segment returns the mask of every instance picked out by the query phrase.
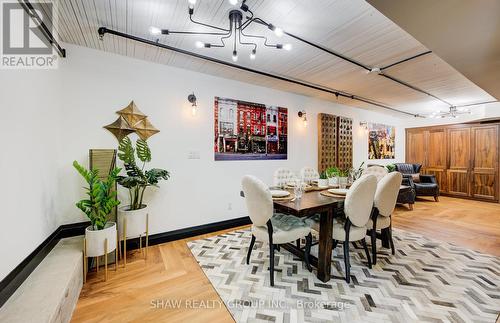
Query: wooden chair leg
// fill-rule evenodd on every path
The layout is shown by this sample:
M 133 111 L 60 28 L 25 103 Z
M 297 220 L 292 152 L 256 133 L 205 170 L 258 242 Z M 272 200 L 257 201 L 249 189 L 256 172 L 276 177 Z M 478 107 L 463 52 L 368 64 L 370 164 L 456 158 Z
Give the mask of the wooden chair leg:
M 274 286 L 274 248 L 272 243 L 269 244 L 270 250 L 270 285 L 273 286 Z
M 364 248 L 368 263 L 368 267 L 371 269 L 372 268 L 372 264 L 370 255 L 366 242 L 365 238 L 364 237 L 361 241 L 361 243 L 363 247 Z
M 409 210 L 413 210 L 414 205 L 412 204 L 414 203 L 409 203 L 408 206 Z
M 436 202 L 439 202 L 439 196 L 435 196 L 434 198 Z
M 296 242 L 296 246 L 299 250 L 301 247 L 301 243 L 300 239 L 297 239 Z
M 372 260 L 373 265 L 375 265 L 377 260 L 376 241 L 377 241 L 376 233 L 376 230 L 371 230 L 371 244 L 372 252 L 373 262 Z
M 254 244 L 256 239 L 254 235 L 253 234 L 251 240 L 247 255 L 247 262 L 246 260 L 247 265 L 249 264 L 252 250 L 253 250 Z
M 388 231 L 389 237 L 389 241 L 391 249 L 392 256 L 393 255 L 395 255 L 395 248 L 393 240 L 392 231 L 392 226 L 390 226 Z
M 345 269 L 345 275 L 346 281 L 349 285 L 350 281 L 350 269 L 349 250 L 349 245 L 348 241 L 344 241 L 343 244 L 344 257 Z
M 306 266 L 310 273 L 312 271 L 312 267 L 311 267 L 309 259 L 312 242 L 312 235 L 310 232 L 306 237 L 306 243 L 304 255 L 304 260 L 306 264 Z
M 279 244 L 275 244 L 275 247 L 278 252 L 280 251 L 280 245 Z

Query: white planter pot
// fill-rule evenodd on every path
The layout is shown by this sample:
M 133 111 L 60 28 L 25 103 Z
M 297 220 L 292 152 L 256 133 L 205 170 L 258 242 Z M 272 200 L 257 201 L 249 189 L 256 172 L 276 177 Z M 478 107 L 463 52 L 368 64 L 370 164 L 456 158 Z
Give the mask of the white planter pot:
M 329 180 L 327 179 L 318 179 L 318 187 L 328 187 L 329 185 Z
M 108 222 L 103 230 L 93 230 L 92 226 L 87 227 L 85 231 L 86 247 L 86 257 L 95 257 L 104 255 L 106 252 L 105 242 L 107 238 L 107 254 L 115 250 L 117 246 L 117 239 L 116 222 Z
M 331 186 L 337 186 L 338 184 L 338 182 L 337 177 L 332 177 L 328 179 L 328 185 Z
M 125 239 L 123 233 L 126 222 L 126 239 L 135 238 L 141 236 L 145 236 L 147 229 L 147 218 L 149 211 L 149 209 L 146 204 L 142 209 L 136 210 L 129 210 L 129 206 L 124 206 L 119 208 L 118 213 L 118 232 L 120 241 Z

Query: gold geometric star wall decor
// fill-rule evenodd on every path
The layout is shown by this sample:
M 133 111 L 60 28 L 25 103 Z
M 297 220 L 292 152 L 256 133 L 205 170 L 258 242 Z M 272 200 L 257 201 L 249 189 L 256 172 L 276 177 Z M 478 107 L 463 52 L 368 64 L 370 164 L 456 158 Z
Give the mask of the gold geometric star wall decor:
M 129 105 L 123 109 L 116 112 L 120 115 L 128 122 L 128 124 L 132 127 L 141 120 L 146 118 L 147 116 L 138 109 L 134 102 L 135 101 L 131 101 Z
M 108 130 L 120 141 L 129 134 L 135 132 L 142 140 L 146 140 L 153 135 L 161 131 L 155 128 L 147 118 L 147 116 L 139 110 L 132 100 L 126 107 L 116 112 L 120 117 L 112 123 L 103 127 Z
M 134 125 L 134 127 L 135 131 L 140 138 L 145 141 L 150 137 L 160 131 L 152 125 L 148 118 L 144 118 Z
M 112 123 L 108 125 L 104 126 L 104 128 L 111 132 L 117 139 L 119 142 L 125 137 L 129 134 L 135 132 L 135 129 L 131 127 L 130 126 L 126 120 L 121 116 L 119 116 L 117 120 L 116 120 Z

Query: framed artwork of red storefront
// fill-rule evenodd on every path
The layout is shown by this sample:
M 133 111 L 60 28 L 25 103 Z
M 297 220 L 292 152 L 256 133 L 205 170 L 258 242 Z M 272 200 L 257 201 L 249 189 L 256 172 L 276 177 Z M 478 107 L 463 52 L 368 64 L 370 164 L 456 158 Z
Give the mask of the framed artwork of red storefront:
M 255 103 L 225 98 L 215 97 L 214 104 L 214 157 L 216 161 L 223 160 L 254 160 L 287 159 L 288 114 L 288 109 L 286 108 Z

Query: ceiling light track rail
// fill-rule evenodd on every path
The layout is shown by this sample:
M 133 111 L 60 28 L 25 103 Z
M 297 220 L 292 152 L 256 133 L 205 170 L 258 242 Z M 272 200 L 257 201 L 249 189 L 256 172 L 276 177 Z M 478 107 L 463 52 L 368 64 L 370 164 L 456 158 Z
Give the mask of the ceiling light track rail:
M 327 88 L 317 85 L 294 79 L 258 70 L 235 64 L 211 57 L 203 55 L 183 49 L 164 44 L 159 42 L 146 39 L 125 33 L 109 29 L 105 27 L 101 27 L 97 30 L 101 39 L 103 38 L 105 34 L 109 34 L 157 47 L 211 62 L 226 66 L 260 75 L 294 84 L 305 87 L 335 95 L 338 99 L 339 96 L 353 100 L 355 100 L 369 104 L 388 110 L 415 117 L 423 117 L 423 116 L 396 109 L 384 104 L 371 99 L 366 98 L 338 90 Z
M 429 50 L 430 51 L 423 52 L 419 54 L 415 55 L 399 61 L 395 62 L 384 67 L 381 67 L 380 70 L 383 71 L 392 67 L 409 61 L 429 54 L 433 52 Z
M 31 3 L 27 0 L 18 0 L 18 1 L 28 15 L 32 18 L 34 22 L 38 24 L 39 28 L 44 36 L 49 42 L 57 52 L 60 57 L 65 58 L 66 56 L 66 49 L 62 48 L 49 29 L 38 14 Z

